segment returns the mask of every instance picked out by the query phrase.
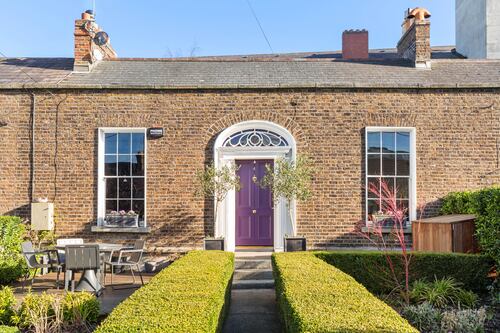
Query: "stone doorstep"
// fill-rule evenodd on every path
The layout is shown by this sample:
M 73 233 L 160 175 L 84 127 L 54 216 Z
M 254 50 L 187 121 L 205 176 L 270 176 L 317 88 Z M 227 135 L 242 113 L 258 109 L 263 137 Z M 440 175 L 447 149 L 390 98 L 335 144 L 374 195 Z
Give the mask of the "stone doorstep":
M 243 269 L 271 269 L 272 267 L 271 262 L 270 260 L 262 259 L 239 259 L 235 260 L 235 268 L 236 270 Z
M 263 259 L 270 260 L 271 258 L 272 252 L 237 252 L 239 251 L 235 252 L 235 259 Z
M 233 280 L 237 281 L 246 280 L 269 280 L 273 279 L 273 274 L 272 270 L 268 269 L 240 269 L 235 271 L 233 276 Z
M 263 279 L 259 280 L 233 280 L 232 289 L 236 290 L 241 289 L 273 289 L 274 287 L 274 280 L 272 279 L 261 280 Z

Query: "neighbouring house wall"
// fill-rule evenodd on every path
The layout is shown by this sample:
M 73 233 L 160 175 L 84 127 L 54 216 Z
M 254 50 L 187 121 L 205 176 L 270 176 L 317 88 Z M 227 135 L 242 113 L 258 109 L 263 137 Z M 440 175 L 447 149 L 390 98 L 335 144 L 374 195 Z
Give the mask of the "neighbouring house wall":
M 456 8 L 455 12 L 456 18 L 456 48 L 459 53 L 471 59 L 483 59 L 487 57 L 486 46 L 487 42 L 486 37 L 486 0 L 456 0 Z
M 308 154 L 315 162 L 314 195 L 310 202 L 298 205 L 298 233 L 307 236 L 311 245 L 327 245 L 341 246 L 358 245 L 364 242 L 352 232 L 357 222 L 364 218 L 364 127 L 369 126 L 416 126 L 418 203 L 427 203 L 427 215 L 437 214 L 439 199 L 451 191 L 474 189 L 499 183 L 500 90 L 325 90 L 136 91 L 127 90 L 37 92 L 35 171 L 35 197 L 47 197 L 56 204 L 56 233 L 63 236 L 81 236 L 87 239 L 125 241 L 142 236 L 150 245 L 164 247 L 184 247 L 201 246 L 204 233 L 212 230 L 212 202 L 193 197 L 195 172 L 212 159 L 214 141 L 218 133 L 229 126 L 244 120 L 269 120 L 285 127 L 296 137 L 298 154 Z M 147 142 L 147 219 L 153 231 L 148 235 L 91 233 L 90 228 L 96 219 L 97 201 L 97 128 L 102 127 L 155 127 L 165 127 L 165 137 Z M 0 214 L 16 214 L 29 217 L 30 141 L 30 95 L 23 91 L 2 91 L 0 95 L 0 120 L 7 119 L 8 125 L 0 128 L 2 143 L 0 177 Z
M 488 29 L 487 34 L 487 47 L 488 59 L 500 59 L 500 1 L 488 0 L 487 5 L 487 19 L 486 17 Z
M 500 59 L 500 2 L 497 0 L 456 0 L 456 47 L 458 52 L 471 59 Z

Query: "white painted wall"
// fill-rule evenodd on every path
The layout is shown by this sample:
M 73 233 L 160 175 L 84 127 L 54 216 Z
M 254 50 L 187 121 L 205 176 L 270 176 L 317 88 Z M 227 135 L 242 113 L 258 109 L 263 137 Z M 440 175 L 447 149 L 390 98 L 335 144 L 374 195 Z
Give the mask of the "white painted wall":
M 487 0 L 487 5 L 486 9 L 487 15 L 487 59 L 500 59 L 500 0 Z
M 500 0 L 456 0 L 456 48 L 459 53 L 471 59 L 500 59 Z

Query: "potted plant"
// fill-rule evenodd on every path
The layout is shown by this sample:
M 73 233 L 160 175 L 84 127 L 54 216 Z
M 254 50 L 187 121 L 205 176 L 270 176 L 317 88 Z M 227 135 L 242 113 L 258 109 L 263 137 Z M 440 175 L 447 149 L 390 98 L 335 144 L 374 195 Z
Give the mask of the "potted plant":
M 299 156 L 295 162 L 287 160 L 283 158 L 277 159 L 275 163 L 274 168 L 270 165 L 266 165 L 266 172 L 261 182 L 261 186 L 267 187 L 271 188 L 275 201 L 282 197 L 286 201 L 286 205 L 292 228 L 292 235 L 286 235 L 284 241 L 285 252 L 300 251 L 306 251 L 306 238 L 301 236 L 297 236 L 292 214 L 293 202 L 298 201 L 306 201 L 312 196 L 311 187 L 313 172 L 310 159 L 304 156 Z
M 111 211 L 107 213 L 104 221 L 105 226 L 110 227 L 138 227 L 138 221 L 139 215 L 135 211 L 131 210 L 127 212 L 123 210 L 118 211 Z
M 197 187 L 195 193 L 198 196 L 209 198 L 214 200 L 214 226 L 218 219 L 218 210 L 220 204 L 225 198 L 231 189 L 240 190 L 240 177 L 236 174 L 238 167 L 233 163 L 227 164 L 220 167 L 217 167 L 212 163 L 205 167 L 203 171 L 199 171 L 196 176 L 197 182 Z M 224 250 L 224 237 L 214 237 L 214 235 L 208 235 L 204 240 L 204 248 L 207 250 Z

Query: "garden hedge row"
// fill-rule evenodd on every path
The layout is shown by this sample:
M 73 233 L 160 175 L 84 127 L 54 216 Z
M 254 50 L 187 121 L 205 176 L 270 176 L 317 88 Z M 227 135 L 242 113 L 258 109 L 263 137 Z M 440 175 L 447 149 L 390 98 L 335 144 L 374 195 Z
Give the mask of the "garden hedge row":
M 313 333 L 318 332 L 338 332 L 349 333 L 374 332 L 409 333 L 418 331 L 414 328 L 393 309 L 373 295 L 364 287 L 347 274 L 323 261 L 310 252 L 297 253 L 275 253 L 272 258 L 278 303 L 283 320 L 286 333 L 305 332 Z
M 476 215 L 475 226 L 477 239 L 482 252 L 489 255 L 495 259 L 500 266 L 500 187 L 492 187 L 474 191 L 453 192 L 444 197 L 441 209 L 441 214 L 472 214 Z
M 145 286 L 138 290 L 118 306 L 111 313 L 94 333 L 146 332 L 150 333 L 171 332 L 217 332 L 221 329 L 226 309 L 229 303 L 230 289 L 234 264 L 234 253 L 220 251 L 192 251 L 159 273 Z
M 449 253 L 411 252 L 410 271 L 410 283 L 420 278 L 431 282 L 436 278 L 453 277 L 465 289 L 477 292 L 484 292 L 491 283 L 487 275 L 495 263 L 490 257 L 483 255 Z M 381 251 L 325 251 L 315 252 L 316 256 L 355 278 L 360 283 L 373 293 L 382 294 L 390 292 L 394 287 L 394 283 L 388 282 L 389 272 L 385 256 Z M 404 281 L 404 272 L 400 252 L 389 253 L 401 281 Z

